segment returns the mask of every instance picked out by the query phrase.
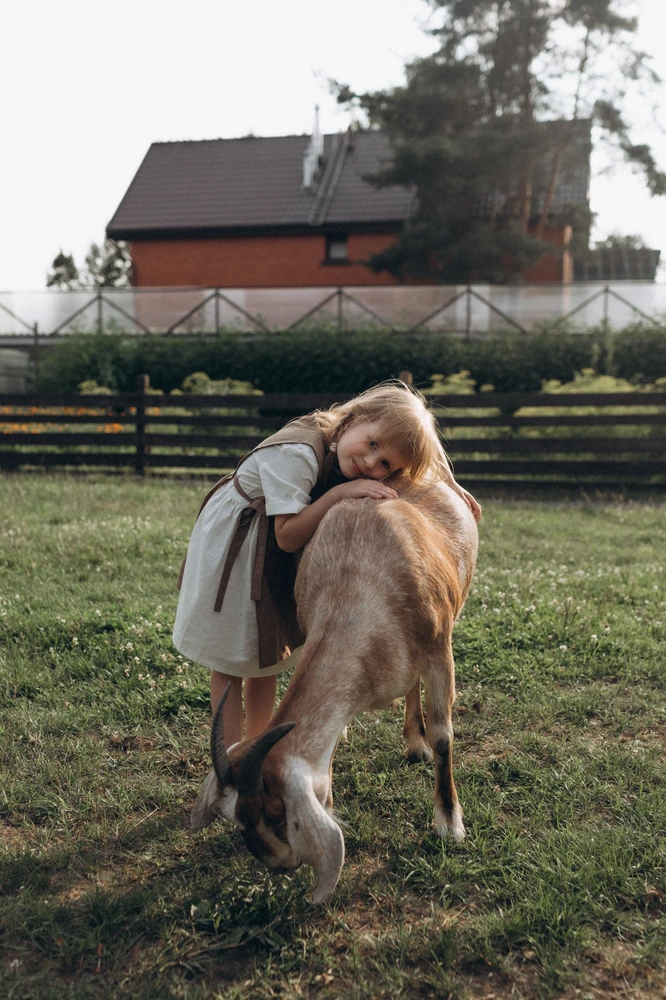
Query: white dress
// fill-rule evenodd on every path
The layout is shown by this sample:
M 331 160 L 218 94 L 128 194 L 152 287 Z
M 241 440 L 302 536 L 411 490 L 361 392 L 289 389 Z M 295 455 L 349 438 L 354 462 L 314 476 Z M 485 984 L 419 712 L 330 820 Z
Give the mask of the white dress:
M 255 516 L 232 569 L 221 610 L 215 613 L 214 606 L 228 550 L 237 526 L 239 514 L 248 504 L 230 481 L 212 496 L 197 519 L 190 539 L 173 634 L 173 643 L 182 655 L 202 665 L 229 675 L 245 677 L 269 676 L 282 671 L 281 663 L 263 669 L 259 669 L 256 606 L 250 595 L 259 519 Z M 237 470 L 240 484 L 250 498 L 265 496 L 267 515 L 297 514 L 310 503 L 310 492 L 317 481 L 318 465 L 314 450 L 307 444 L 284 444 L 254 451 Z

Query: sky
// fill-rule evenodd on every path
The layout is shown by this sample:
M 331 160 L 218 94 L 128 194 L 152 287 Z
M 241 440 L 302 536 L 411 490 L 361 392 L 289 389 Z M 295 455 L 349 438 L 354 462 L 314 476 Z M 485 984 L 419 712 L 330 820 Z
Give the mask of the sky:
M 400 84 L 405 62 L 434 50 L 434 40 L 424 32 L 431 12 L 424 0 L 194 0 L 115 0 L 111 5 L 95 0 L 2 0 L 0 24 L 0 291 L 41 290 L 54 255 L 61 249 L 81 264 L 91 242 L 103 240 L 104 231 L 152 141 L 310 133 L 317 103 L 324 132 L 346 129 L 350 119 L 329 94 L 328 78 L 347 82 L 360 92 Z M 597 217 L 593 240 L 615 232 L 639 234 L 666 259 L 666 198 L 650 199 L 641 182 L 625 167 L 612 167 L 604 153 L 594 153 L 591 202 Z M 634 0 L 640 17 L 639 45 L 654 55 L 653 67 L 666 79 L 666 51 L 662 43 L 666 26 L 665 0 Z M 661 126 L 653 121 L 651 106 L 637 98 L 631 107 L 631 120 L 639 125 L 636 138 L 652 143 L 666 170 L 666 84 L 662 84 L 654 95 L 664 109 Z

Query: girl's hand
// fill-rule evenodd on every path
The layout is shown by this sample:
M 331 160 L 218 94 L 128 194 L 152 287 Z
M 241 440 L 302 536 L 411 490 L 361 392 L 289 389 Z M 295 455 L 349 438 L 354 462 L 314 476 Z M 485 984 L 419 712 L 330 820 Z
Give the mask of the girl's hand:
M 482 509 L 480 505 L 470 493 L 461 487 L 456 481 L 449 483 L 454 490 L 465 502 L 469 508 L 476 522 L 478 523 L 482 514 Z
M 340 500 L 354 498 L 394 499 L 398 497 L 397 492 L 393 489 L 380 481 L 368 479 L 357 479 L 340 484 L 332 489 L 330 492 L 335 494 L 335 498 L 336 502 Z
M 463 489 L 463 498 L 468 505 L 473 515 L 476 522 L 478 523 L 482 514 L 482 510 L 481 506 L 470 493 Z

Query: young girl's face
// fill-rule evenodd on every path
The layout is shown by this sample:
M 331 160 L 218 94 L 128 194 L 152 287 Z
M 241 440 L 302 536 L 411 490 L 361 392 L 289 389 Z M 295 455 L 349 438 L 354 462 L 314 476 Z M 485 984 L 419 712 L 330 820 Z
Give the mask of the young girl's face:
M 381 480 L 407 464 L 407 458 L 394 447 L 390 447 L 382 443 L 378 424 L 366 421 L 360 421 L 351 423 L 341 434 L 337 443 L 337 455 L 340 469 L 345 478 L 349 480 L 363 478 Z

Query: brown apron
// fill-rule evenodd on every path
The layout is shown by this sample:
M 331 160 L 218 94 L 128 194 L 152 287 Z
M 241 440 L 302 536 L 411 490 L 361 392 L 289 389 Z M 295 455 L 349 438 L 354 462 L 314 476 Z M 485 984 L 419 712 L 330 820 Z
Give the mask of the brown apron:
M 314 415 L 310 414 L 291 421 L 277 432 L 264 440 L 238 462 L 235 472 L 220 479 L 203 499 L 197 518 L 217 489 L 230 482 L 247 503 L 239 515 L 237 526 L 228 551 L 214 606 L 215 612 L 221 610 L 231 571 L 254 517 L 259 516 L 257 546 L 252 575 L 251 598 L 255 603 L 258 634 L 259 667 L 263 669 L 283 660 L 297 646 L 305 641 L 297 622 L 295 601 L 293 592 L 297 566 L 296 555 L 279 549 L 275 536 L 273 518 L 266 515 L 265 497 L 261 496 L 253 499 L 246 494 L 238 481 L 237 472 L 243 462 L 257 450 L 283 444 L 308 444 L 315 450 L 318 466 L 318 479 L 311 496 L 318 496 L 325 492 L 332 469 L 334 456 L 326 444 L 325 437 Z M 185 563 L 183 559 L 177 583 L 179 590 L 182 584 Z

